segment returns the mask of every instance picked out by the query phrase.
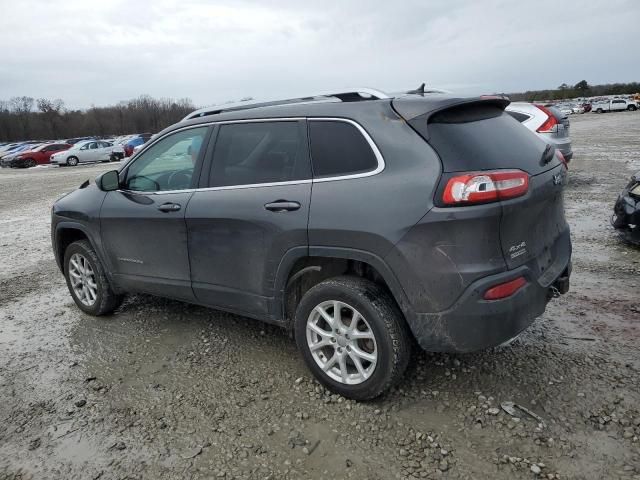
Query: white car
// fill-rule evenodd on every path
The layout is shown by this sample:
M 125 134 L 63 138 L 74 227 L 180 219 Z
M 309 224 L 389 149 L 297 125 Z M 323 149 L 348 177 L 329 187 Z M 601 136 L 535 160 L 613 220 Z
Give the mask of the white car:
M 92 140 L 88 141 L 80 142 L 69 149 L 52 155 L 50 161 L 51 164 L 75 166 L 79 163 L 109 161 L 114 147 L 112 143 L 98 140 Z
M 619 111 L 634 111 L 638 109 L 638 106 L 635 101 L 617 98 L 612 99 L 608 99 L 592 103 L 592 113 L 601 113 Z
M 572 105 L 564 104 L 556 104 L 555 106 L 562 114 L 566 115 L 570 115 L 574 113 L 575 113 Z
M 583 114 L 585 113 L 585 109 L 581 105 L 575 104 L 571 104 L 571 106 L 573 113 L 579 114 Z
M 567 163 L 572 159 L 573 155 L 572 146 L 569 131 L 570 123 L 567 115 L 556 107 L 546 107 L 541 105 L 524 102 L 512 102 L 506 107 L 505 111 L 545 142 L 552 145 L 563 154 L 564 159 Z

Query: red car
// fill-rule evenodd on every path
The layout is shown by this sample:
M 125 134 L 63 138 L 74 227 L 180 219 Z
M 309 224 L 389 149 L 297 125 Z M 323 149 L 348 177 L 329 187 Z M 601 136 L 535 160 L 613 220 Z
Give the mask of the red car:
M 72 145 L 64 143 L 51 143 L 37 146 L 31 150 L 29 150 L 22 152 L 13 159 L 10 164 L 10 167 L 22 167 L 27 168 L 42 164 L 49 164 L 51 155 L 57 152 L 69 149 Z

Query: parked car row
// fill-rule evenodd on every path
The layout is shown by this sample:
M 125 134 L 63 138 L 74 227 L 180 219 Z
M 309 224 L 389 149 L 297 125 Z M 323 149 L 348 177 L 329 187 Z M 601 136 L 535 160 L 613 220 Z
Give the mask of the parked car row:
M 151 132 L 117 137 L 109 139 L 100 139 L 93 137 L 80 137 L 61 140 L 36 141 L 32 140 L 28 141 L 0 144 L 0 166 L 15 168 L 28 168 L 46 164 L 52 164 L 73 166 L 83 162 L 118 161 L 130 156 L 134 153 L 134 149 L 143 146 L 152 136 Z
M 564 115 L 580 114 L 589 112 L 596 113 L 603 113 L 615 111 L 635 111 L 640 109 L 640 101 L 632 98 L 598 98 L 585 102 L 572 102 L 550 103 L 545 104 L 546 107 L 553 107 L 557 109 Z

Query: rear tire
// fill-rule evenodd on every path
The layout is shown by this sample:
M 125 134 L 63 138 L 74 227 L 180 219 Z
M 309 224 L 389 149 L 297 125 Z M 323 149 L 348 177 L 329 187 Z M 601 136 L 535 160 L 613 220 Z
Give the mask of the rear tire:
M 105 271 L 92 246 L 87 240 L 80 240 L 68 245 L 64 257 L 64 272 L 68 288 L 75 303 L 85 313 L 96 316 L 111 314 L 121 303 L 124 297 L 114 293 L 106 276 Z
M 411 347 L 410 335 L 403 316 L 394 300 L 384 288 L 368 280 L 358 277 L 342 276 L 326 280 L 311 288 L 303 297 L 297 308 L 295 316 L 295 338 L 306 364 L 316 378 L 328 389 L 345 397 L 356 400 L 367 400 L 375 398 L 390 388 L 400 380 L 408 364 Z
M 72 156 L 68 158 L 66 164 L 69 166 L 77 166 L 78 164 L 78 158 L 74 156 Z

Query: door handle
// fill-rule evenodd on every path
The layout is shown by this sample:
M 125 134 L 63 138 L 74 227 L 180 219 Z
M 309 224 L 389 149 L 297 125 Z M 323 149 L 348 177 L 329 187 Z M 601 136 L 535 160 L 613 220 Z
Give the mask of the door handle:
M 282 200 L 278 200 L 274 202 L 268 203 L 264 205 L 265 209 L 274 212 L 294 211 L 300 209 L 301 205 L 300 203 L 293 201 Z
M 181 205 L 180 204 L 172 203 L 164 203 L 158 207 L 158 211 L 159 210 L 163 212 L 175 212 L 180 210 L 181 209 Z

